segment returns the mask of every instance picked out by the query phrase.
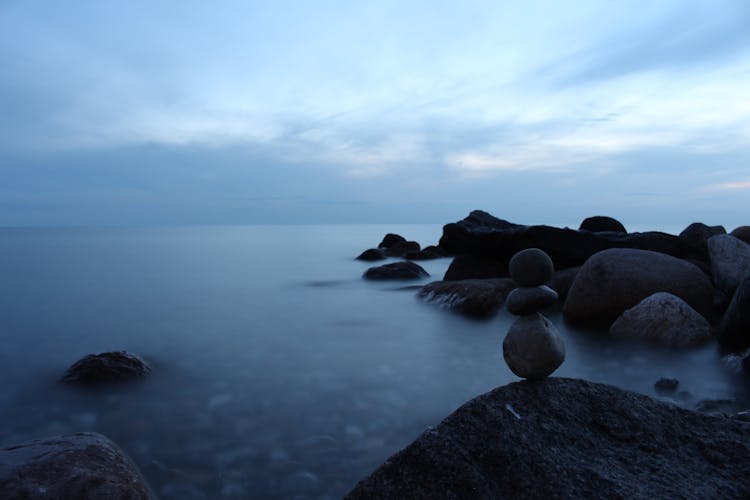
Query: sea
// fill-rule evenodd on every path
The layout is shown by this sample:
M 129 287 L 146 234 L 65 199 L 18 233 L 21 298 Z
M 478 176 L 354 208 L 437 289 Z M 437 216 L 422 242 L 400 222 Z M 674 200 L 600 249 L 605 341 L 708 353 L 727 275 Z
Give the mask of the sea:
M 438 243 L 441 225 L 257 225 L 243 226 L 116 228 L 0 228 L 0 447 L 66 433 L 97 431 L 111 438 L 133 458 L 158 496 L 163 499 L 308 498 L 339 498 L 376 467 L 465 402 L 497 386 L 517 381 L 502 359 L 501 342 L 514 318 L 506 310 L 486 320 L 472 320 L 418 299 L 413 286 L 441 279 L 451 259 L 418 262 L 432 275 L 418 282 L 371 282 L 360 277 L 371 264 L 354 260 L 361 251 L 375 246 L 390 231 L 427 245 Z M 578 377 L 651 395 L 685 407 L 706 405 L 733 410 L 748 408 L 748 382 L 725 366 L 715 343 L 688 350 L 673 350 L 612 340 L 602 331 L 573 328 L 555 308 L 546 313 L 558 328 L 566 344 L 567 358 L 554 376 Z M 154 368 L 150 377 L 138 383 L 94 389 L 71 388 L 58 382 L 65 370 L 83 355 L 123 349 L 141 355 Z M 666 397 L 655 393 L 654 382 L 661 377 L 678 378 L 678 391 Z

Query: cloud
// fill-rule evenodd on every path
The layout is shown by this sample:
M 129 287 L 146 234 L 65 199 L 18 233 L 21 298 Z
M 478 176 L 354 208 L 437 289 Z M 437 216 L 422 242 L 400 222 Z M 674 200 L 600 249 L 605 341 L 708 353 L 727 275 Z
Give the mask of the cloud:
M 721 191 L 732 190 L 743 190 L 750 189 L 750 180 L 746 181 L 736 181 L 714 184 L 708 187 L 709 190 L 717 190 Z

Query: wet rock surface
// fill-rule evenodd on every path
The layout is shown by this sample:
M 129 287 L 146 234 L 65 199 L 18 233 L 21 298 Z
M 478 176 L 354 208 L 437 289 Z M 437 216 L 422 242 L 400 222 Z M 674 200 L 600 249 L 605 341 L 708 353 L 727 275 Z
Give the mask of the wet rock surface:
M 478 317 L 485 317 L 491 315 L 499 310 L 510 291 L 516 286 L 512 279 L 506 278 L 479 280 L 442 281 L 430 283 L 420 289 L 418 296 L 424 300 L 469 316 Z
M 365 271 L 363 278 L 371 280 L 403 280 L 420 279 L 429 275 L 422 267 L 412 262 L 403 261 L 370 268 Z
M 79 433 L 23 443 L 0 450 L 0 498 L 8 499 L 103 500 L 134 500 L 155 498 L 131 459 L 116 445 L 103 435 L 95 433 Z
M 709 416 L 675 407 L 648 397 L 609 386 L 573 379 L 551 378 L 536 382 L 519 382 L 495 389 L 466 403 L 434 428 L 428 430 L 410 445 L 390 458 L 350 492 L 347 498 L 735 498 L 747 498 L 750 494 L 750 438 L 746 423 L 734 419 Z
M 141 379 L 149 375 L 151 368 L 146 362 L 135 354 L 124 351 L 117 351 L 88 355 L 73 364 L 62 377 L 61 381 L 68 384 L 83 385 L 94 385 L 110 383 L 131 381 Z

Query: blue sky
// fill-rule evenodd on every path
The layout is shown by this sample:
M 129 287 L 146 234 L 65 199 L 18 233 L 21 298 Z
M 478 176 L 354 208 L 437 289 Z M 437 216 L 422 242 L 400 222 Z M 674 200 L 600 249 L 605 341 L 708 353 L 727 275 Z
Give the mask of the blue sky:
M 478 207 L 517 222 L 575 223 L 589 214 L 610 214 L 632 225 L 686 224 L 696 220 L 733 226 L 750 223 L 750 5 L 744 0 L 688 1 L 470 1 L 276 2 L 106 1 L 47 2 L 3 0 L 0 11 L 0 225 L 214 224 L 348 222 L 449 222 Z

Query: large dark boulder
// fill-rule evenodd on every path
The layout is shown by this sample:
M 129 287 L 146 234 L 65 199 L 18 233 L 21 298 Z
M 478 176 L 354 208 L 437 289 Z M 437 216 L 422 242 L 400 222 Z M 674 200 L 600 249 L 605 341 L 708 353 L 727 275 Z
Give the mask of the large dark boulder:
M 707 240 L 713 236 L 724 234 L 726 234 L 726 231 L 724 227 L 719 225 L 715 226 L 709 226 L 703 223 L 695 222 L 691 224 L 680 233 L 678 237 L 698 252 L 704 255 L 708 255 L 708 251 Z
M 408 240 L 402 236 L 397 234 L 389 233 L 385 235 L 385 236 L 381 242 L 378 246 L 378 248 L 385 249 L 390 248 L 395 245 L 400 243 L 404 243 Z
M 729 306 L 724 316 L 719 329 L 719 342 L 726 349 L 735 352 L 750 348 L 750 274 L 747 274 L 735 291 Z
M 151 369 L 149 365 L 137 355 L 124 351 L 116 351 L 97 354 L 87 355 L 76 362 L 66 371 L 61 380 L 65 383 L 80 385 L 91 385 L 108 383 L 132 381 L 146 377 L 150 373 Z
M 447 281 L 474 279 L 487 279 L 509 277 L 508 261 L 500 261 L 495 259 L 472 255 L 457 255 L 451 262 L 445 274 L 443 279 Z
M 420 279 L 429 275 L 422 267 L 412 262 L 402 261 L 366 269 L 363 278 L 371 280 L 407 280 Z
M 463 314 L 474 317 L 486 317 L 498 311 L 509 293 L 517 285 L 509 278 L 501 278 L 499 279 L 447 281 L 439 281 L 427 284 L 418 291 L 418 296 L 426 301 Z
M 668 292 L 681 298 L 705 317 L 711 316 L 713 305 L 713 287 L 708 277 L 693 264 L 661 253 L 634 249 L 610 249 L 595 254 L 582 266 L 568 292 L 563 311 L 568 318 L 600 322 L 611 322 L 626 310 L 634 306 L 647 297 L 657 292 Z
M 653 498 L 750 498 L 750 426 L 738 420 L 706 415 L 678 408 L 645 396 L 600 384 L 564 378 L 550 378 L 539 382 L 519 382 L 495 389 L 466 403 L 434 428 L 429 429 L 410 445 L 390 458 L 349 493 L 348 499 L 425 498 L 430 499 Z
M 444 226 L 440 244 L 447 252 L 454 254 L 470 254 L 507 262 L 518 251 L 533 247 L 541 249 L 551 257 L 557 270 L 581 265 L 592 255 L 600 251 L 611 248 L 631 248 L 656 251 L 680 258 L 695 258 L 705 261 L 705 256 L 698 253 L 690 246 L 676 236 L 660 232 L 651 232 L 626 234 L 610 232 L 600 233 L 551 227 L 542 225 L 524 226 L 497 219 L 484 212 L 476 211 L 462 221 Z
M 134 464 L 120 448 L 103 435 L 95 433 L 79 433 L 23 443 L 0 450 L 0 498 L 6 499 L 105 500 L 119 500 L 156 499 Z
M 732 230 L 730 234 L 735 237 L 743 241 L 748 244 L 750 244 L 750 226 L 740 226 Z
M 604 232 L 627 233 L 627 231 L 621 222 L 609 216 L 592 216 L 583 220 L 578 229 L 593 232 Z
M 395 243 L 391 246 L 383 249 L 384 253 L 388 256 L 393 257 L 404 257 L 408 254 L 420 253 L 421 247 L 419 243 L 415 241 L 404 241 Z

